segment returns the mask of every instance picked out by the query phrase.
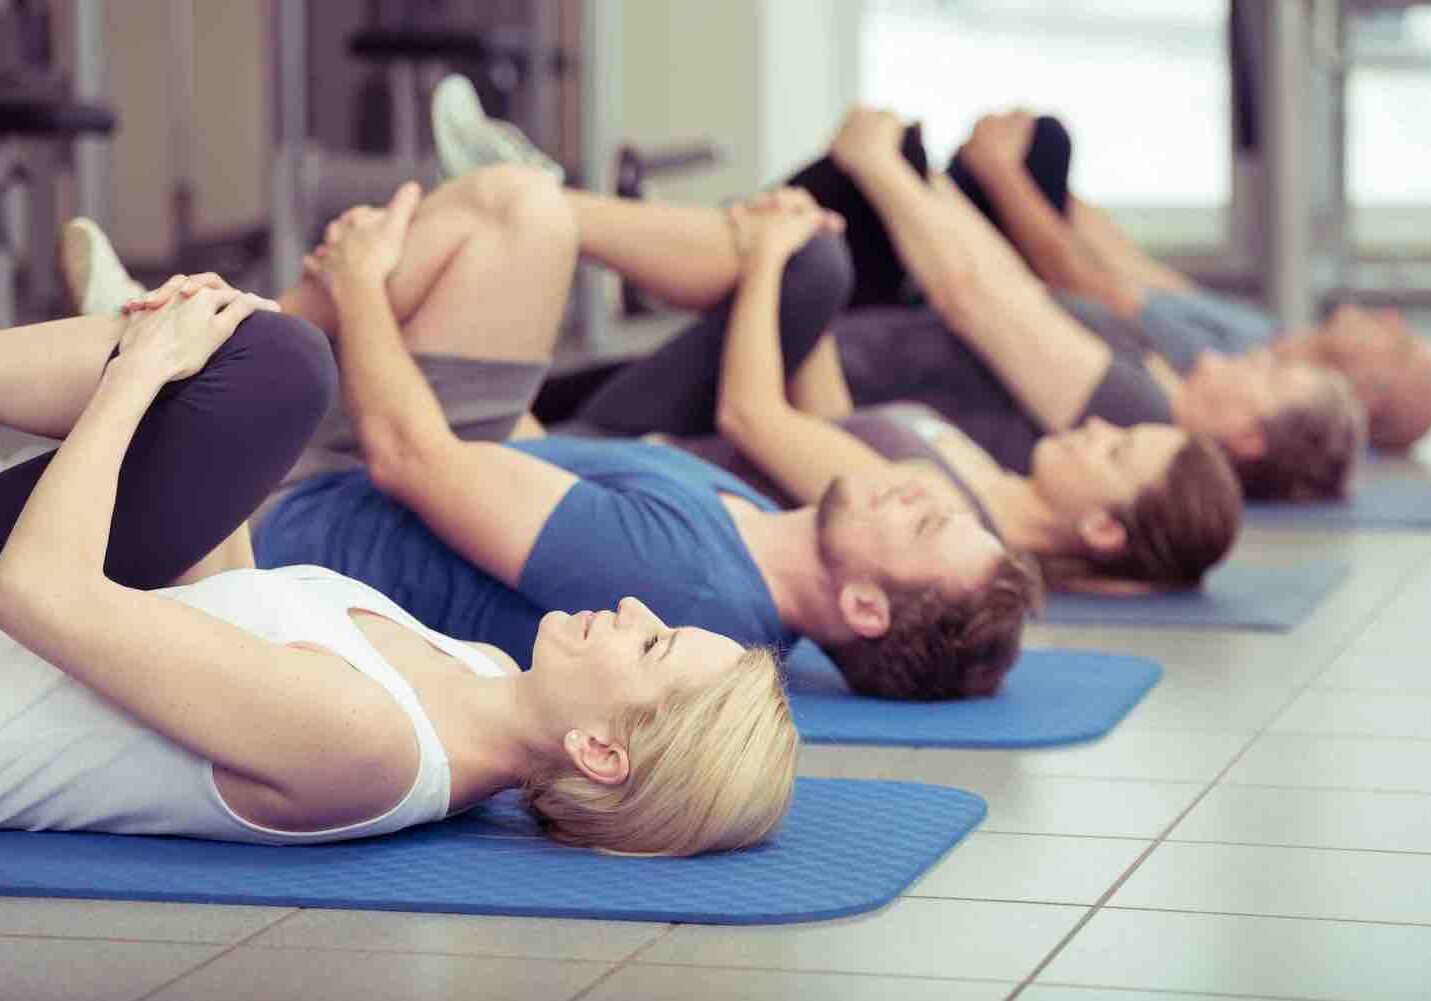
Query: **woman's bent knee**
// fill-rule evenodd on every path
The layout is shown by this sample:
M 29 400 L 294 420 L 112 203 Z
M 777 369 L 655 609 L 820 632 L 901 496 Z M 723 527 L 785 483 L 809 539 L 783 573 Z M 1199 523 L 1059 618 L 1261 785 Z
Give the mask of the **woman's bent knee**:
M 849 249 L 842 237 L 826 234 L 815 237 L 791 258 L 786 267 L 782 281 L 782 301 L 797 304 L 803 309 L 820 312 L 832 317 L 847 304 L 854 284 L 854 269 Z
M 226 389 L 236 396 L 255 400 L 265 407 L 280 410 L 286 419 L 312 430 L 337 397 L 338 375 L 331 347 L 326 337 L 310 322 L 274 311 L 258 311 L 240 324 L 226 346 L 228 350 L 223 375 Z

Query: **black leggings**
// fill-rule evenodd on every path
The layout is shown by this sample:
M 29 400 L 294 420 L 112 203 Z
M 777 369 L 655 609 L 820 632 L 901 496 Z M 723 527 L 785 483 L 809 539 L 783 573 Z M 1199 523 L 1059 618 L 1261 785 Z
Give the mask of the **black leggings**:
M 326 337 L 305 321 L 265 310 L 246 319 L 196 376 L 164 386 L 140 423 L 121 465 L 105 566 L 107 577 L 126 586 L 148 589 L 168 585 L 231 535 L 253 512 L 295 462 L 335 394 L 338 376 Z M 0 546 L 4 545 L 32 491 L 53 456 L 47 453 L 0 473 Z
M 714 433 L 722 358 L 734 297 L 733 293 L 654 353 L 637 361 L 605 365 L 549 380 L 534 404 L 534 414 L 548 424 L 572 418 L 577 425 L 607 433 L 633 436 L 655 431 L 685 436 Z M 821 235 L 792 256 L 783 273 L 779 309 L 779 332 L 785 372 L 795 373 L 848 299 L 853 270 L 845 245 L 839 238 Z
M 846 238 L 854 264 L 855 278 L 849 306 L 913 304 L 917 299 L 907 287 L 907 273 L 878 214 L 851 179 L 827 156 L 806 166 L 785 183 L 806 188 L 821 206 L 840 213 L 846 219 Z M 1046 199 L 1061 213 L 1066 211 L 1068 195 L 1068 176 L 1072 153 L 1071 138 L 1062 124 L 1055 118 L 1045 116 L 1037 119 L 1025 165 Z M 1003 231 L 1003 226 L 985 191 L 955 155 L 945 172 L 979 210 Z M 906 160 L 921 177 L 926 176 L 928 162 L 918 124 L 906 129 L 900 149 Z

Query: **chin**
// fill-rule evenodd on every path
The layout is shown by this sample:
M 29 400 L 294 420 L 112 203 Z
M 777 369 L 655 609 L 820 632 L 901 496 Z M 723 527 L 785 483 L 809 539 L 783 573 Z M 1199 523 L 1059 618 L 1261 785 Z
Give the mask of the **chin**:
M 1036 443 L 1030 458 L 1029 478 L 1036 483 L 1041 483 L 1047 481 L 1050 473 L 1056 466 L 1055 450 L 1061 447 L 1060 436 L 1053 436 L 1045 435 Z

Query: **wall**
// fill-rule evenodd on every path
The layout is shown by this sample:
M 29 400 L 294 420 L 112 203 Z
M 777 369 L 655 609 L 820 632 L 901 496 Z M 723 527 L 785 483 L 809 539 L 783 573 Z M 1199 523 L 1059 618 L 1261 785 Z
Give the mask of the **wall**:
M 642 145 L 662 145 L 679 139 L 708 138 L 720 147 L 724 159 L 718 168 L 660 184 L 662 195 L 711 203 L 779 179 L 788 168 L 819 152 L 855 91 L 859 0 L 620 0 L 620 50 L 613 62 L 621 80 L 612 90 L 620 106 L 609 145 L 631 140 Z
M 268 58 L 269 2 L 232 3 L 227 0 L 194 0 L 194 135 L 186 147 L 194 182 L 194 224 L 199 235 L 260 223 L 266 219 L 267 166 L 270 152 Z M 104 4 L 104 33 L 110 100 L 120 115 L 120 127 L 111 144 L 108 227 L 119 251 L 130 260 L 159 263 L 174 253 L 175 228 L 170 199 L 176 169 L 173 121 L 178 105 L 173 35 L 168 0 L 136 0 Z
M 760 185 L 782 180 L 827 145 L 846 109 L 857 98 L 860 3 L 855 0 L 771 0 L 761 5 L 761 99 Z

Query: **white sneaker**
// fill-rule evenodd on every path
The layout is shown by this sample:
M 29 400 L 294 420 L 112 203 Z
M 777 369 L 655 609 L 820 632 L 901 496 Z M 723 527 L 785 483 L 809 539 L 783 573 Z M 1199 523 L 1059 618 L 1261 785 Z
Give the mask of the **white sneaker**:
M 486 116 L 475 88 L 468 78 L 460 74 L 449 74 L 434 88 L 431 106 L 432 127 L 439 161 L 445 178 L 452 178 L 483 166 L 499 163 L 515 163 L 541 168 L 564 182 L 564 169 L 534 145 L 515 124 Z
M 64 224 L 60 248 L 61 269 L 72 304 L 83 315 L 117 315 L 123 303 L 144 293 L 144 287 L 129 275 L 104 232 L 94 221 L 85 217 L 77 217 Z

